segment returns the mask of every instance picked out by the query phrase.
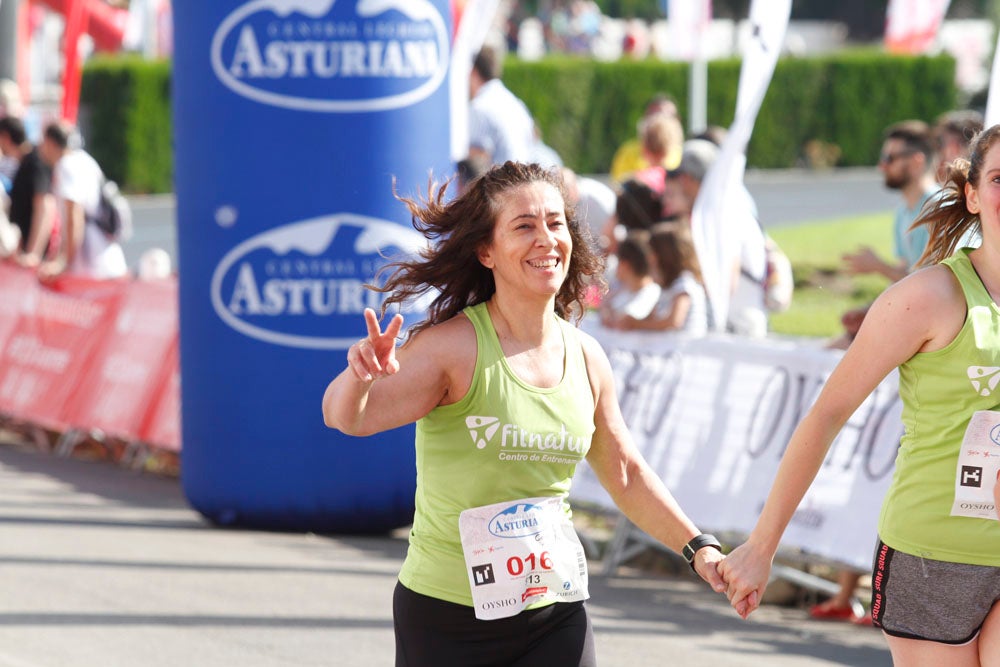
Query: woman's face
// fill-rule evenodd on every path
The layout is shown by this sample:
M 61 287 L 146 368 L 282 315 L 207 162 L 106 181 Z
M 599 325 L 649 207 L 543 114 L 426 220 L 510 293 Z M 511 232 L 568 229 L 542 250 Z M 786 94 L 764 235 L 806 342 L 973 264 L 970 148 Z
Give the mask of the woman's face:
M 985 153 L 977 184 L 966 183 L 966 201 L 969 212 L 979 215 L 984 236 L 991 235 L 995 237 L 1000 237 L 1000 141 L 995 141 Z
M 566 277 L 572 250 L 572 240 L 566 218 L 564 201 L 558 189 L 546 182 L 535 182 L 514 188 L 504 196 L 494 226 L 493 236 L 489 245 L 478 252 L 480 263 L 493 271 L 497 291 L 510 290 L 516 295 L 525 296 L 535 295 L 554 297 L 559 291 Z

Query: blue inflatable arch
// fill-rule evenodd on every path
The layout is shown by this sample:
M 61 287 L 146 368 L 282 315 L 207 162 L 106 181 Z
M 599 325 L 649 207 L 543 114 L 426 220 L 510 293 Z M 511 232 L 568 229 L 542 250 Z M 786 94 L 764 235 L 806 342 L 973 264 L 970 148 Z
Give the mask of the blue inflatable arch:
M 392 195 L 393 176 L 402 192 L 424 191 L 429 173 L 450 174 L 448 77 L 450 17 L 448 0 L 174 0 L 175 41 L 173 98 L 180 290 L 183 447 L 182 484 L 191 506 L 218 524 L 323 532 L 380 532 L 408 524 L 412 519 L 415 478 L 412 426 L 370 438 L 352 438 L 324 427 L 320 406 L 325 385 L 345 366 L 345 349 L 365 333 L 362 308 L 378 304 L 378 295 L 362 289 L 392 252 L 408 252 L 424 241 L 413 229 L 407 211 Z

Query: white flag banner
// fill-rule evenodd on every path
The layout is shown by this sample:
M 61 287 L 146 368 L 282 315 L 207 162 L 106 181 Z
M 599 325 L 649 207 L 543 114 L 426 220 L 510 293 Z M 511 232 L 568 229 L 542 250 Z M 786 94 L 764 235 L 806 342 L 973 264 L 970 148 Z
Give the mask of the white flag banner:
M 1000 30 L 998 30 L 997 43 L 997 47 L 995 51 L 993 60 L 988 93 L 984 117 L 984 127 L 990 127 L 995 124 L 1000 123 Z
M 725 330 L 735 272 L 738 268 L 741 240 L 759 230 L 752 201 L 743 181 L 746 161 L 746 150 L 758 112 L 770 82 L 783 44 L 791 9 L 791 0 L 753 0 L 750 9 L 749 21 L 751 33 L 744 47 L 735 117 L 716 160 L 704 178 L 693 208 L 692 217 L 692 233 L 711 307 L 714 330 Z
M 889 0 L 886 17 L 885 46 L 889 52 L 915 54 L 924 53 L 934 44 L 939 29 L 949 7 L 950 0 Z
M 122 43 L 123 49 L 130 51 L 144 51 L 151 38 L 148 31 L 151 11 L 149 0 L 130 0 L 128 7 L 128 13 Z
M 692 61 L 703 52 L 703 39 L 711 19 L 712 5 L 710 0 L 669 0 L 667 13 L 668 55 L 677 60 Z
M 469 79 L 473 60 L 483 45 L 497 12 L 499 0 L 466 0 L 456 32 L 451 57 L 449 81 L 451 128 L 451 159 L 456 162 L 468 156 L 469 146 L 468 109 L 469 105 Z

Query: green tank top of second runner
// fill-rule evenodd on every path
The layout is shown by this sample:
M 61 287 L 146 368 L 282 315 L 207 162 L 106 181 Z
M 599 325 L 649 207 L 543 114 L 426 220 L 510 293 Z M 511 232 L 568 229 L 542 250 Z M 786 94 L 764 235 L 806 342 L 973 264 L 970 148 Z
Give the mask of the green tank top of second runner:
M 410 535 L 408 552 L 399 576 L 401 584 L 418 593 L 467 606 L 473 605 L 459 531 L 459 514 L 466 509 L 522 498 L 562 496 L 566 513 L 570 512 L 566 499 L 577 464 L 587 455 L 594 430 L 595 402 L 577 329 L 558 317 L 564 343 L 564 375 L 557 386 L 550 388 L 533 387 L 516 376 L 506 361 L 485 302 L 463 310 L 475 328 L 478 352 L 472 383 L 467 394 L 456 403 L 437 407 L 417 422 L 415 439 L 417 478 L 414 520 Z
M 1000 566 L 1000 520 L 951 516 L 956 484 L 958 459 L 966 428 L 974 412 L 981 410 L 997 410 L 1000 400 L 1000 311 L 983 285 L 968 256 L 969 249 L 963 249 L 941 262 L 952 271 L 960 283 L 967 302 L 967 316 L 963 326 L 952 342 L 940 350 L 917 354 L 899 367 L 899 391 L 903 406 L 902 418 L 905 429 L 897 456 L 893 479 L 883 503 L 879 521 L 879 537 L 892 548 L 912 555 L 943 561 L 977 565 Z

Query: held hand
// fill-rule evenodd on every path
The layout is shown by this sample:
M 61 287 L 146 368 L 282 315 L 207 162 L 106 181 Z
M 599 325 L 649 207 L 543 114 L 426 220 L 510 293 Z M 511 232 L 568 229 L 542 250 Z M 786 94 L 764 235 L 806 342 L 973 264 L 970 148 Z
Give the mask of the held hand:
M 395 357 L 395 340 L 401 329 L 403 318 L 401 314 L 396 314 L 389 323 L 386 330 L 382 333 L 375 311 L 366 307 L 364 314 L 369 335 L 350 347 L 348 351 L 348 364 L 359 379 L 365 382 L 371 382 L 379 378 L 394 374 L 399 370 L 399 364 Z
M 726 557 L 718 550 L 711 547 L 704 547 L 696 552 L 694 559 L 694 567 L 697 574 L 710 585 L 715 592 L 721 593 L 725 593 L 727 589 L 726 585 L 718 571 L 718 566 Z
M 719 574 L 728 587 L 726 593 L 731 605 L 744 620 L 758 607 L 769 579 L 771 567 L 771 557 L 754 549 L 750 543 L 745 543 L 730 553 L 726 559 L 719 564 Z

